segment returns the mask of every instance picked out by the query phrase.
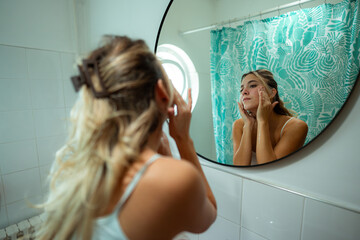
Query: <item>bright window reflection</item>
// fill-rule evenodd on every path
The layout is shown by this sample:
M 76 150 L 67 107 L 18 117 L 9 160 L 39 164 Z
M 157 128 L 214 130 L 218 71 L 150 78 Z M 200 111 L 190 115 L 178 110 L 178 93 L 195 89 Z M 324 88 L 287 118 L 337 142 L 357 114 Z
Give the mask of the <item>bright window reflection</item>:
M 192 110 L 193 110 L 196 104 L 198 98 L 199 88 L 199 81 L 197 72 L 194 65 L 189 57 L 183 50 L 176 46 L 171 44 L 163 44 L 158 46 L 156 54 L 162 62 L 165 70 L 169 78 L 172 82 L 177 91 L 182 95 L 185 100 L 187 100 L 188 95 L 187 89 L 191 87 L 192 101 L 193 99 Z
M 186 85 L 185 87 L 186 81 L 186 77 L 184 73 L 182 68 L 174 62 L 164 62 L 163 65 L 164 69 L 166 72 L 169 78 L 170 79 L 171 79 L 174 86 L 180 93 L 184 92 Z

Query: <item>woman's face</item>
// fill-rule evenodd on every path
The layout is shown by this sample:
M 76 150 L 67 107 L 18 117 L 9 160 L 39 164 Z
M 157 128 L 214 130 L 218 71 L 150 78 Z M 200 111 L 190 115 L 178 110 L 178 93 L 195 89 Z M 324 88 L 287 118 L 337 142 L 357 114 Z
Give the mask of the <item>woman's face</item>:
M 240 92 L 241 93 L 240 100 L 241 102 L 244 106 L 245 110 L 253 110 L 257 109 L 259 102 L 259 94 L 258 92 L 259 88 L 263 87 L 264 86 L 262 82 L 253 74 L 249 74 L 242 80 Z

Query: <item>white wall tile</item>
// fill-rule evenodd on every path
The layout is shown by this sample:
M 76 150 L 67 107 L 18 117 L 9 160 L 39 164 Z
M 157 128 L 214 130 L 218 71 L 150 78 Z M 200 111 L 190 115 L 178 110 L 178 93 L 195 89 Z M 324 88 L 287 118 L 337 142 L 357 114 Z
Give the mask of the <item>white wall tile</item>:
M 18 201 L 7 205 L 8 214 L 9 218 L 9 225 L 18 223 L 24 219 L 28 219 L 34 216 L 41 214 L 42 211 L 32 206 L 40 203 L 44 200 L 42 196 L 36 196 L 30 198 Z
M 74 51 L 76 45 L 75 28 L 74 11 L 73 2 L 68 0 L 64 1 L 44 1 L 34 0 L 28 1 L 14 0 L 12 1 L 1 1 L 0 16 L 0 33 L 1 31 L 0 40 L 1 43 L 24 46 L 33 48 L 52 49 L 70 51 Z
M 47 195 L 49 191 L 49 183 L 48 178 L 51 168 L 52 164 L 48 164 L 40 167 L 40 173 L 41 181 L 42 193 L 45 195 Z
M 61 79 L 62 76 L 61 71 L 61 67 L 60 54 L 56 52 L 40 50 L 27 49 L 27 58 L 28 64 L 29 78 L 34 79 Z
M 313 200 L 307 198 L 305 203 L 304 218 L 302 237 L 302 240 L 336 240 L 340 239 L 353 240 L 358 240 L 360 235 L 360 214 L 343 209 L 330 205 Z
M 38 138 L 51 136 L 58 135 L 63 135 L 65 134 L 66 124 L 65 109 L 61 108 L 63 109 L 54 109 L 38 110 L 34 111 L 34 118 L 36 129 L 36 135 Z
M 7 210 L 5 206 L 1 204 L 0 209 L 0 229 L 2 229 L 8 226 L 9 226 L 8 216 L 7 214 Z
M 0 111 L 17 110 L 24 110 L 31 109 L 30 83 L 27 79 L 0 79 Z
M 217 202 L 218 210 L 218 215 L 223 217 L 237 224 L 240 224 L 241 208 L 242 179 L 239 177 L 208 167 L 204 166 L 203 169 L 215 196 Z
M 62 72 L 63 78 L 64 93 L 65 99 L 65 103 L 66 107 L 70 107 L 71 108 L 73 106 L 78 95 L 75 91 L 71 81 L 71 77 L 75 75 L 78 75 L 78 71 L 76 63 L 75 54 L 65 53 L 61 53 Z
M 61 79 L 52 79 L 31 79 L 31 92 L 33 107 L 34 109 L 45 108 L 55 108 L 64 107 L 65 105 L 63 89 L 63 84 Z
M 35 140 L 25 140 L 27 141 L 22 141 L 3 144 L 0 144 L 0 155 L 1 157 L 0 162 L 0 166 L 2 170 L 2 174 L 8 174 L 14 172 L 23 170 L 36 167 L 38 166 L 38 160 Z
M 0 175 L 0 206 L 6 205 L 5 204 L 5 198 L 3 186 L 2 175 Z
M 25 49 L 23 48 L 12 47 L 0 45 L 0 78 L 26 78 L 27 76 L 26 58 Z
M 47 165 L 52 163 L 55 159 L 55 155 L 58 150 L 65 144 L 65 139 L 67 138 L 63 135 L 57 135 L 59 136 L 54 136 L 42 138 L 38 138 L 37 141 L 37 145 L 39 160 L 39 165 Z
M 241 234 L 240 240 L 267 240 L 267 239 L 255 233 L 250 231 L 245 228 L 241 228 L 241 232 L 240 236 Z
M 33 168 L 35 169 L 30 169 L 5 175 L 3 175 L 4 190 L 6 193 L 5 197 L 6 205 L 23 199 L 42 194 L 41 187 L 39 168 Z
M 210 228 L 205 232 L 201 234 L 199 234 L 199 240 L 239 240 L 240 238 L 240 226 L 229 221 L 219 216 L 218 216 L 216 220 Z
M 77 99 L 79 94 L 76 92 L 75 91 L 74 87 L 70 79 L 63 81 L 64 89 L 65 102 L 65 106 L 69 108 L 72 108 L 75 103 Z
M 26 139 L 30 139 L 35 137 L 34 127 L 33 116 L 31 111 L 16 111 L 12 112 L 0 112 L 0 143 L 1 143 Z
M 290 239 L 295 240 L 300 238 L 301 226 L 304 198 L 291 193 L 248 180 L 244 180 L 243 189 L 243 199 L 241 225 L 249 230 L 269 239 L 278 240 L 286 240 Z

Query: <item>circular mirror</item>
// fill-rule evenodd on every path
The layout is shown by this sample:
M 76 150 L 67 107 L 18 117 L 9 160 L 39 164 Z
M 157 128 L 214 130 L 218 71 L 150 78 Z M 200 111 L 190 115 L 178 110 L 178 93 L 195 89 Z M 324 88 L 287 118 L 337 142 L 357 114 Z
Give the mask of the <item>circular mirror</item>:
M 298 1 L 270 1 L 259 8 L 244 1 L 226 0 L 219 1 L 209 0 L 183 1 L 170 1 L 158 33 L 155 49 L 157 55 L 162 47 L 171 44 L 185 53 L 193 64 L 198 82 L 197 102 L 193 110 L 191 133 L 198 154 L 205 159 L 221 164 L 233 166 L 234 149 L 233 122 L 242 118 L 238 104 L 242 95 L 240 91 L 247 86 L 242 81 L 242 75 L 250 71 L 261 69 L 267 69 L 271 71 L 278 86 L 277 91 L 286 108 L 295 113 L 295 117 L 306 123 L 308 130 L 303 144 L 292 151 L 269 162 L 281 159 L 297 151 L 315 139 L 335 118 L 347 100 L 356 81 L 360 69 L 359 56 L 360 40 L 356 37 L 359 31 L 354 20 L 357 13 L 352 0 L 326 2 L 312 1 L 300 5 Z M 280 134 L 275 131 L 271 139 L 273 152 L 288 121 L 283 120 L 278 126 Z M 169 63 L 172 57 L 161 57 L 166 71 L 170 69 Z M 173 65 L 171 70 L 183 76 L 182 70 Z M 175 86 L 180 84 L 182 89 L 185 85 L 175 82 Z M 264 165 L 256 163 L 250 166 Z M 255 134 L 255 140 L 259 135 Z

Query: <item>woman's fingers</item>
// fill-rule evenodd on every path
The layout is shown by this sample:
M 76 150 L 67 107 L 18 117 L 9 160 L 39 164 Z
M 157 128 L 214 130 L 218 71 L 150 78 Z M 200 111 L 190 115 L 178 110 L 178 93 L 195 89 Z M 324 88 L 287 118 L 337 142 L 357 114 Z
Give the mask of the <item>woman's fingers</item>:
M 190 124 L 191 118 L 191 112 L 192 100 L 190 90 L 189 92 L 188 101 L 189 99 L 188 103 L 186 103 L 180 94 L 175 90 L 174 91 L 174 107 L 176 106 L 177 113 L 174 113 L 174 110 L 169 108 L 168 114 L 169 118 L 169 126 L 170 134 L 176 141 L 176 139 L 180 139 L 188 137 L 189 133 Z
M 240 110 L 240 113 L 242 111 L 242 107 L 240 102 L 237 102 L 239 110 Z
M 177 110 L 179 113 L 185 111 L 191 111 L 192 107 L 192 101 L 191 90 L 189 87 L 188 92 L 188 103 L 185 102 L 185 101 L 180 94 L 175 88 L 174 91 L 174 105 L 178 106 L 177 107 Z
M 261 89 L 260 87 L 258 91 L 259 95 L 259 105 L 261 106 L 266 103 L 270 103 L 270 97 L 268 93 L 268 91 L 267 93 L 264 87 L 261 87 Z
M 191 111 L 192 108 L 192 101 L 191 88 L 189 88 L 188 91 L 188 106 Z

